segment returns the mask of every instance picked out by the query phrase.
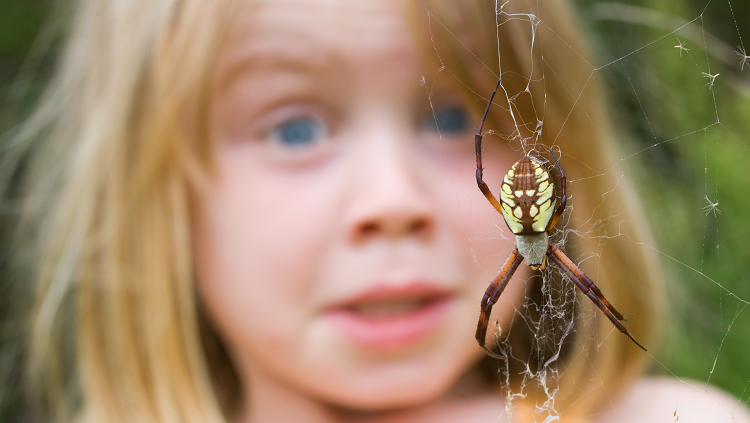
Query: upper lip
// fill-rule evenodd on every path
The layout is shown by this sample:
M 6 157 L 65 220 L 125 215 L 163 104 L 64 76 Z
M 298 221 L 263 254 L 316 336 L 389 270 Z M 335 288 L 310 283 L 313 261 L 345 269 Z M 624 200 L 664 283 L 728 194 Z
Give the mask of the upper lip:
M 330 309 L 349 309 L 364 304 L 375 302 L 380 302 L 395 301 L 409 299 L 429 301 L 434 301 L 441 300 L 454 295 L 454 292 L 449 289 L 432 284 L 423 282 L 414 282 L 401 285 L 382 284 L 365 290 L 333 305 Z

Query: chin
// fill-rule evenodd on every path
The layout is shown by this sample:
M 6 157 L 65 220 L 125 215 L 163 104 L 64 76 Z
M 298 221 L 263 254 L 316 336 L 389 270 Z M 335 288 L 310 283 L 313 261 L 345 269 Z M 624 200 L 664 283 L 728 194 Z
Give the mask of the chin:
M 403 386 L 394 387 L 392 390 L 363 390 L 355 393 L 349 392 L 344 394 L 333 403 L 342 408 L 374 412 L 395 410 L 416 407 L 430 402 L 438 398 L 448 390 L 449 386 L 438 386 L 424 385 L 420 383 L 412 386 L 405 390 Z
M 350 382 L 338 384 L 330 383 L 328 387 L 336 385 L 345 389 L 336 389 L 336 392 L 328 391 L 328 402 L 343 408 L 365 411 L 385 411 L 420 406 L 435 400 L 444 395 L 455 386 L 457 382 L 478 360 L 478 355 L 472 353 L 458 354 L 452 357 L 431 357 L 422 355 L 401 361 L 395 361 L 383 366 L 374 366 L 366 371 L 359 372 L 351 376 Z

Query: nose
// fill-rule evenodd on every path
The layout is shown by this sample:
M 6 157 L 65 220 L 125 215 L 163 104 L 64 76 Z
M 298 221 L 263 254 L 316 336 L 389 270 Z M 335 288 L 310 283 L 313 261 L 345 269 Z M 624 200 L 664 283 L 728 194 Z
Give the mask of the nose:
M 392 239 L 397 239 L 401 237 L 426 238 L 432 229 L 432 220 L 425 214 L 410 213 L 410 210 L 383 210 L 379 213 L 374 213 L 370 216 L 357 222 L 352 229 L 352 240 L 356 243 L 360 243 L 367 240 L 380 237 Z
M 350 206 L 347 215 L 347 229 L 350 241 L 356 245 L 379 239 L 394 241 L 404 239 L 427 240 L 432 236 L 435 230 L 436 211 L 430 193 L 428 173 L 420 164 L 406 143 L 393 138 L 386 140 L 381 139 L 361 155 L 357 164 L 353 166 L 354 183 Z

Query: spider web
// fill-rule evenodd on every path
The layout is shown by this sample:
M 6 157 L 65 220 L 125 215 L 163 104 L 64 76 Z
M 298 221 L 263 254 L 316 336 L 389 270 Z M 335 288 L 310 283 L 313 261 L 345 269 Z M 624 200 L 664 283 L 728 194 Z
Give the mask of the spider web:
M 709 384 L 718 386 L 735 396 L 739 407 L 750 402 L 750 366 L 746 357 L 750 341 L 750 285 L 744 281 L 745 243 L 750 236 L 750 226 L 746 222 L 749 182 L 745 172 L 750 158 L 750 126 L 742 117 L 750 115 L 750 57 L 743 40 L 749 28 L 740 26 L 739 12 L 750 13 L 750 8 L 732 0 L 694 0 L 692 5 L 675 1 L 645 7 L 622 3 L 578 0 L 578 12 L 588 27 L 584 32 L 596 51 L 592 63 L 579 54 L 590 73 L 584 87 L 566 87 L 576 101 L 593 77 L 604 79 L 618 137 L 618 160 L 610 169 L 598 169 L 585 178 L 568 179 L 569 208 L 575 208 L 575 193 L 585 179 L 619 175 L 595 207 L 605 211 L 606 219 L 572 220 L 570 210 L 559 221 L 552 240 L 560 246 L 576 239 L 594 240 L 595 247 L 575 250 L 570 258 L 580 266 L 596 270 L 611 241 L 627 242 L 656 253 L 664 266 L 671 318 L 665 329 L 665 348 L 648 352 L 651 374 L 671 376 L 703 395 L 710 397 Z M 508 342 L 501 343 L 500 382 L 506 393 L 507 420 L 511 421 L 515 404 L 532 382 L 545 393 L 536 405 L 545 422 L 556 421 L 564 411 L 557 406 L 561 351 L 575 330 L 573 321 L 582 308 L 591 307 L 571 283 L 555 284 L 549 276 L 560 271 L 548 267 L 541 277 L 543 298 L 529 299 L 515 311 L 513 328 L 520 318 L 535 337 L 533 355 L 550 357 L 539 366 L 521 357 Z M 536 123 L 522 122 L 515 103 L 523 96 L 542 97 L 547 106 L 547 91 L 530 87 L 532 80 L 557 78 L 555 70 L 538 64 L 545 61 L 544 39 L 560 36 L 537 13 L 539 3 L 532 0 L 512 0 L 493 4 L 497 28 L 512 21 L 523 22 L 533 41 L 532 58 L 535 69 L 527 75 L 526 89 L 514 92 L 503 83 L 493 104 L 504 106 L 516 130 L 509 136 L 487 131 L 485 140 L 504 138 L 521 154 L 543 157 L 547 145 L 554 145 L 558 135 L 542 133 L 546 110 L 536 110 Z M 610 194 L 622 189 L 628 179 L 635 187 L 644 208 L 657 241 L 640 243 L 618 229 L 628 218 L 610 199 Z M 520 387 L 510 383 L 510 362 L 526 360 Z M 431 35 L 449 28 L 428 10 Z M 561 150 L 562 159 L 593 171 L 597 165 L 583 162 Z M 498 64 L 480 63 L 497 77 L 504 75 L 502 54 Z M 597 341 L 621 334 L 613 327 L 611 332 L 597 334 Z M 718 421 L 734 420 L 733 409 L 726 409 L 726 416 L 716 416 Z M 529 11 L 525 13 L 508 12 L 510 3 Z M 680 419 L 680 401 L 674 405 L 673 422 Z M 627 316 L 627 305 L 608 297 Z M 498 238 L 505 224 L 498 215 Z M 441 60 L 441 68 L 460 80 Z M 483 104 L 488 100 L 477 92 L 477 101 Z M 614 411 L 602 410 L 604 421 Z M 590 316 L 583 326 L 597 324 Z M 495 269 L 487 269 L 488 282 Z M 596 271 L 588 276 L 597 282 Z

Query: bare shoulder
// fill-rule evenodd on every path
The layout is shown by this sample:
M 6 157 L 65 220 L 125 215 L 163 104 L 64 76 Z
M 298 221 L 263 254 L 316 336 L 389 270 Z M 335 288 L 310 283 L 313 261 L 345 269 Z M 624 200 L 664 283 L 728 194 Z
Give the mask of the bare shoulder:
M 629 388 L 618 402 L 616 412 L 607 415 L 606 421 L 614 423 L 627 422 L 657 422 L 702 423 L 706 422 L 719 423 L 750 423 L 750 412 L 744 403 L 725 392 L 702 382 L 664 377 L 651 377 L 640 379 Z

